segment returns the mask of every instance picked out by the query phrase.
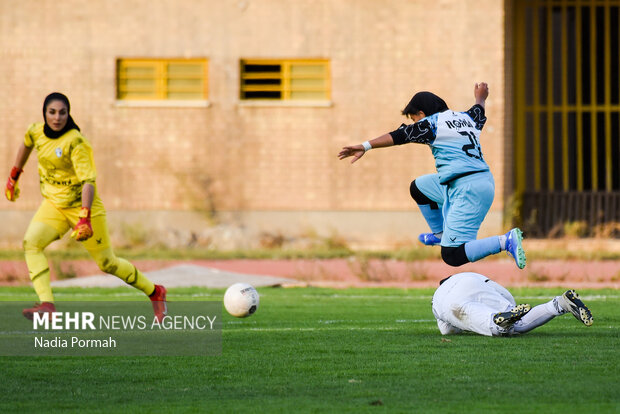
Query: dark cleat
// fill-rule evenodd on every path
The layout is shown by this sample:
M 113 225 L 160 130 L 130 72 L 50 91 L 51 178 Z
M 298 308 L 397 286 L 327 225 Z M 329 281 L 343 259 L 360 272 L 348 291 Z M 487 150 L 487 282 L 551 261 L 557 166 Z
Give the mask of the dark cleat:
M 593 318 L 591 313 L 587 306 L 581 301 L 579 296 L 576 291 L 571 289 L 565 292 L 562 296 L 558 297 L 558 303 L 565 311 L 573 314 L 575 318 L 587 326 L 591 326 L 593 323 Z
M 495 314 L 493 318 L 494 323 L 504 329 L 509 329 L 519 320 L 530 311 L 531 307 L 529 304 L 520 304 L 508 311 Z

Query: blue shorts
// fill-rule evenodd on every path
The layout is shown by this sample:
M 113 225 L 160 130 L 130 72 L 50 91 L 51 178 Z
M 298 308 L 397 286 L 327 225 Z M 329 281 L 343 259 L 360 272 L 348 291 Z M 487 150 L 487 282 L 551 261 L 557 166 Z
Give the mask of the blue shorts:
M 456 179 L 445 185 L 440 185 L 438 174 L 430 174 L 415 178 L 416 185 L 421 192 L 442 208 L 443 221 L 443 233 L 441 245 L 448 247 L 456 247 L 462 244 L 476 239 L 481 225 L 488 212 L 493 201 L 495 188 L 493 176 L 490 172 L 480 172 Z

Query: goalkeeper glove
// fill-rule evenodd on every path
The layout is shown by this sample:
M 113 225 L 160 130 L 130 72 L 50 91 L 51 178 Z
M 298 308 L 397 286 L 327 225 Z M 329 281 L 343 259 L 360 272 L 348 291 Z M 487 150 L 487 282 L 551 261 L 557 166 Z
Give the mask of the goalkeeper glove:
M 93 236 L 93 232 L 91 224 L 91 210 L 87 207 L 82 207 L 80 211 L 78 216 L 79 220 L 75 227 L 73 233 L 72 231 L 71 237 L 75 237 L 75 241 L 84 241 L 88 239 Z
M 23 171 L 21 168 L 14 166 L 11 171 L 8 179 L 6 184 L 5 195 L 8 200 L 14 202 L 19 197 L 20 191 L 18 186 L 18 182 L 19 177 Z

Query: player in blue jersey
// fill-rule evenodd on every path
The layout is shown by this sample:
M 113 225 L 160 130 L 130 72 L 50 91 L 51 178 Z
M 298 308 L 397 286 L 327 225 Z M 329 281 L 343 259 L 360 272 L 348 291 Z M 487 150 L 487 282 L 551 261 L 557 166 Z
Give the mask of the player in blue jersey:
M 505 250 L 514 258 L 518 268 L 524 268 L 526 259 L 522 244 L 522 231 L 516 227 L 504 235 L 494 236 L 477 240 L 477 233 L 492 203 L 494 196 L 494 179 L 480 149 L 479 137 L 485 122 L 485 102 L 489 92 L 487 83 L 478 83 L 474 87 L 475 104 L 467 112 L 457 112 L 450 110 L 444 100 L 429 91 L 416 93 L 401 113 L 415 122 L 409 125 L 403 124 L 396 130 L 359 145 L 343 147 L 338 158 L 353 157 L 352 163 L 358 160 L 370 149 L 410 143 L 419 143 L 429 145 L 434 156 L 437 173 L 419 177 L 411 183 L 410 192 L 430 227 L 431 233 L 421 234 L 419 238 L 426 245 L 440 244 L 442 257 L 448 265 L 457 266 L 476 261 Z

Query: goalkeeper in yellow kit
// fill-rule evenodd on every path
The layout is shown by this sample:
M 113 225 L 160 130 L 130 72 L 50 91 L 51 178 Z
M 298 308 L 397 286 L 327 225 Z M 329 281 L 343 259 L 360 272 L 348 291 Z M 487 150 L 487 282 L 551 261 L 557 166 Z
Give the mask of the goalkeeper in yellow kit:
M 37 150 L 41 192 L 44 199 L 26 231 L 23 243 L 29 275 L 41 303 L 22 311 L 25 318 L 32 319 L 35 312 L 42 313 L 55 311 L 53 294 L 51 289 L 49 264 L 43 252 L 48 245 L 73 228 L 71 236 L 82 243 L 102 271 L 116 276 L 148 295 L 153 303 L 154 314 L 160 321 L 167 314 L 166 299 L 166 289 L 160 285 L 155 285 L 127 260 L 117 257 L 111 248 L 104 206 L 96 191 L 96 172 L 91 145 L 82 135 L 79 128 L 70 115 L 70 105 L 67 97 L 59 93 L 52 93 L 46 97 L 43 107 L 44 123 L 35 123 L 30 126 L 20 147 L 6 186 L 5 193 L 8 200 L 15 201 L 19 195 L 18 180 L 33 148 Z

